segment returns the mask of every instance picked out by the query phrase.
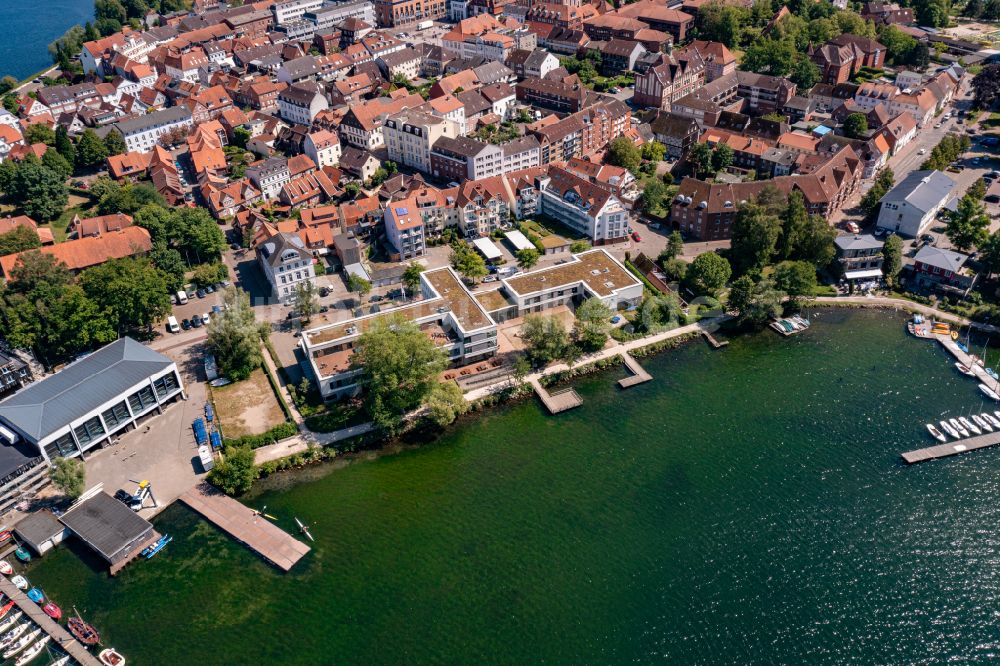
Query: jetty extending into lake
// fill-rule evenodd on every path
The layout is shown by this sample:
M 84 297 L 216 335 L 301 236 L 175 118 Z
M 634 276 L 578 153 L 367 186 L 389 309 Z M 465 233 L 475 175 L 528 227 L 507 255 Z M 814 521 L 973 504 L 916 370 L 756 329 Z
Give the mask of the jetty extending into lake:
M 52 637 L 52 644 L 57 646 L 68 654 L 81 666 L 101 666 L 100 661 L 94 656 L 63 627 L 43 612 L 41 607 L 33 602 L 6 577 L 0 575 L 0 591 L 17 605 L 27 617 L 40 626 L 45 633 Z
M 621 379 L 618 383 L 621 389 L 628 388 L 654 379 L 629 353 L 623 353 L 621 356 L 627 368 L 632 374 L 628 377 Z
M 529 380 L 535 392 L 551 414 L 556 414 L 582 405 L 584 401 L 574 389 L 570 388 L 563 389 L 555 392 L 550 392 L 540 384 L 537 378 L 533 378 Z
M 957 455 L 965 452 L 994 446 L 1000 444 L 1000 432 L 993 432 L 978 436 L 907 452 L 900 455 L 904 461 L 910 464 Z
M 275 525 L 260 513 L 231 498 L 203 482 L 180 497 L 181 501 L 268 561 L 286 572 L 311 549 L 308 546 Z

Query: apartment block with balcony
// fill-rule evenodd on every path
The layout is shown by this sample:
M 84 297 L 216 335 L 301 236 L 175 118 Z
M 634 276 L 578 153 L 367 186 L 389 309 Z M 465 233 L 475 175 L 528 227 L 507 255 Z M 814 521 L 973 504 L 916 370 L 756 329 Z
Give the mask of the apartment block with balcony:
M 333 401 L 356 395 L 362 391 L 361 369 L 353 366 L 352 359 L 358 338 L 377 321 L 400 317 L 416 324 L 447 356 L 451 366 L 460 366 L 481 361 L 495 355 L 498 347 L 496 323 L 481 304 L 477 301 L 450 267 L 422 272 L 416 297 L 407 304 L 377 313 L 304 331 L 299 345 L 308 361 L 310 372 L 324 400 Z

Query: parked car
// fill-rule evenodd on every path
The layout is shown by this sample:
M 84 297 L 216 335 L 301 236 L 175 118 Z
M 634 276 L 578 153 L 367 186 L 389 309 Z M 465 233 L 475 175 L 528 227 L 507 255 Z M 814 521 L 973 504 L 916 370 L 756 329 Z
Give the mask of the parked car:
M 638 232 L 633 231 L 631 235 L 633 241 L 637 242 L 641 242 L 641 237 L 638 233 Z
M 926 148 L 920 148 L 918 152 L 919 155 L 923 155 L 927 152 Z
M 202 326 L 202 322 L 198 316 L 196 316 L 191 319 L 191 325 L 195 328 L 199 328 Z
M 855 234 L 860 233 L 860 227 L 854 222 L 849 222 L 846 226 L 847 230 L 851 233 Z
M 191 327 L 191 322 L 187 319 L 186 318 L 181 321 L 181 328 L 185 331 L 190 329 Z
M 376 303 L 382 301 L 385 297 L 377 294 L 370 297 L 369 302 Z
M 1000 195 L 994 194 L 990 194 L 986 196 L 985 195 L 984 200 L 990 203 L 1000 203 Z
M 196 292 L 196 296 L 200 299 L 201 299 L 205 298 L 206 294 L 206 290 L 199 288 Z
M 328 312 L 330 308 L 326 305 L 322 305 L 319 309 L 320 314 L 321 313 L 326 313 Z
M 488 275 L 482 279 L 482 283 L 489 283 L 494 282 L 498 279 L 496 275 Z
M 204 287 L 205 292 L 208 293 L 215 293 L 215 289 L 212 285 L 208 285 Z
M 935 241 L 935 237 L 933 235 L 929 234 L 924 234 L 921 236 L 921 240 L 927 243 L 932 243 Z
M 331 290 L 327 287 L 321 287 L 318 292 L 320 297 L 325 297 L 329 295 Z
M 210 317 L 208 313 L 203 313 L 201 316 L 202 323 L 205 325 L 208 325 L 210 321 Z

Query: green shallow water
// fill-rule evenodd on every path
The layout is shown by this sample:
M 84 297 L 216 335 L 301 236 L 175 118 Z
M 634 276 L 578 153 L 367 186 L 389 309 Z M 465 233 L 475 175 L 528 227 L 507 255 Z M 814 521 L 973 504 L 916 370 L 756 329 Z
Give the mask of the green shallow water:
M 938 664 L 950 659 L 983 663 L 1000 661 L 996 630 L 1000 603 L 998 540 L 1000 448 L 912 467 L 899 462 L 900 451 L 932 444 L 922 424 L 945 411 L 953 415 L 981 404 L 975 383 L 958 375 L 942 349 L 904 335 L 901 317 L 862 311 L 825 311 L 808 333 L 788 340 L 769 332 L 735 339 L 725 351 L 712 351 L 699 342 L 642 361 L 655 380 L 622 393 L 614 385 L 618 369 L 575 382 L 584 407 L 550 418 L 534 400 L 479 415 L 419 449 L 334 469 L 330 466 L 270 478 L 250 503 L 274 514 L 287 529 L 295 516 L 314 524 L 315 548 L 290 574 L 281 575 L 182 506 L 170 507 L 155 523 L 176 540 L 162 554 L 109 580 L 92 559 L 62 548 L 31 569 L 29 577 L 65 608 L 75 603 L 131 664 L 511 663 L 607 664 L 638 663 Z

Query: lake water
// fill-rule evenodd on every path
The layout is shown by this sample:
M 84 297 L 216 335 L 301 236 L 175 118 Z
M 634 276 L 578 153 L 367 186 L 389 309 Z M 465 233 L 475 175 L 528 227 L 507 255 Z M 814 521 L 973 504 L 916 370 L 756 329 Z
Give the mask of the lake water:
M 44 69 L 53 63 L 46 47 L 75 24 L 82 24 L 93 18 L 93 0 L 0 0 L 0 24 L 3 28 L 3 38 L 0 42 L 0 76 L 9 74 L 21 79 Z
M 981 404 L 975 383 L 958 375 L 942 349 L 904 335 L 903 319 L 882 312 L 823 311 L 806 334 L 786 340 L 769 331 L 737 339 L 720 352 L 698 342 L 642 361 L 656 379 L 623 393 L 614 386 L 620 370 L 591 376 L 574 383 L 585 405 L 555 418 L 533 400 L 477 416 L 419 449 L 334 469 L 332 465 L 270 478 L 248 503 L 272 514 L 289 530 L 295 516 L 312 525 L 315 549 L 289 574 L 281 574 L 180 505 L 159 516 L 156 527 L 177 537 L 164 552 L 110 580 L 93 560 L 61 547 L 27 572 L 63 609 L 75 604 L 131 664 L 505 663 L 608 664 L 637 663 L 941 664 L 950 659 L 988 664 L 1000 659 L 996 627 L 999 602 L 1000 448 L 912 467 L 901 464 L 900 452 L 932 443 L 922 424 L 944 412 L 954 415 Z

